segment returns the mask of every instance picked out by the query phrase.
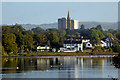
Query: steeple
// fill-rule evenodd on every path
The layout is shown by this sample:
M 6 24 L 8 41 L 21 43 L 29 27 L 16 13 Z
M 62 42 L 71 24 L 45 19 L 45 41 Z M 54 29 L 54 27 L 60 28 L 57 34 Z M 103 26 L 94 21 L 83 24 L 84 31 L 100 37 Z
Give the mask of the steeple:
M 68 17 L 66 17 L 70 20 L 69 10 L 68 12 Z

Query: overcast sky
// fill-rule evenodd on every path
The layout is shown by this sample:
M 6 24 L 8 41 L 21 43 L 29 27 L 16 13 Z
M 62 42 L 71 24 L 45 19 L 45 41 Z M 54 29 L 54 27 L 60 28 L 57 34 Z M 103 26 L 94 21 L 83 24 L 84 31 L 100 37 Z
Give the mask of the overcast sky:
M 67 17 L 68 11 L 68 9 L 70 13 L 70 17 L 73 19 L 77 19 L 80 23 L 80 21 L 88 21 L 105 22 L 117 22 L 118 20 L 118 3 L 116 2 L 3 2 L 2 5 L 2 24 L 16 24 L 14 23 L 23 24 L 39 24 L 52 23 L 57 22 L 57 19 L 63 17 Z

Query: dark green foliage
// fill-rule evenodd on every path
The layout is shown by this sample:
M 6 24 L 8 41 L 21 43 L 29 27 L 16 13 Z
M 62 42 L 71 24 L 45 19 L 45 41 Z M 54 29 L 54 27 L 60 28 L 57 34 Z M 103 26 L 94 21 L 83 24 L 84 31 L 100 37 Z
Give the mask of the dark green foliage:
M 120 43 L 116 41 L 113 41 L 113 45 L 112 48 L 114 52 L 119 52 L 120 54 Z
M 39 34 L 34 35 L 34 39 L 35 45 L 41 45 L 47 43 L 47 39 L 46 35 L 42 33 L 37 33 Z
M 104 30 L 102 28 L 101 25 L 96 26 L 98 27 L 94 27 L 90 29 L 94 29 L 102 31 Z
M 120 40 L 120 30 L 116 33 L 116 37 Z
M 119 55 L 112 58 L 113 63 L 116 68 L 120 68 L 120 52 Z
M 58 33 L 54 32 L 52 32 L 48 31 L 46 34 L 47 38 L 50 42 L 51 47 L 55 48 L 59 48 L 59 40 Z
M 85 28 L 86 27 L 82 24 L 80 29 L 84 30 Z
M 39 27 L 35 27 L 37 28 L 33 28 L 32 31 L 36 34 L 40 33 L 44 33 L 44 29 L 43 29 Z

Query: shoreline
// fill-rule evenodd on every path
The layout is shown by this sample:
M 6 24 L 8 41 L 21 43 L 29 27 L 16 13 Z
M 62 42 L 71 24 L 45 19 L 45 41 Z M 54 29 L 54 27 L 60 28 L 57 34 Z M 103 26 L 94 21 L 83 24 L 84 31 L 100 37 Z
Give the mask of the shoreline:
M 47 56 L 45 57 L 49 56 L 47 57 L 56 56 L 82 56 L 80 57 L 84 56 L 91 57 L 92 56 L 96 57 L 97 55 L 97 57 L 101 56 L 99 57 L 104 56 L 102 57 L 107 56 L 114 56 L 115 55 L 116 56 L 120 53 L 111 52 L 97 53 L 92 54 L 90 53 L 72 53 L 74 52 L 69 53 L 65 52 L 67 53 L 63 52 L 48 52 L 38 53 L 33 52 L 29 53 L 19 53 L 16 55 L 1 55 L 0 58 L 4 58 L 5 56 L 5 58 L 9 57 L 7 58 L 12 57 L 38 57 Z
M 54 57 L 113 57 L 117 56 L 117 54 L 109 55 L 111 54 L 104 55 L 106 54 L 102 55 L 44 55 L 30 56 L 0 56 L 0 58 L 30 58 L 43 57 L 51 57 L 49 58 Z

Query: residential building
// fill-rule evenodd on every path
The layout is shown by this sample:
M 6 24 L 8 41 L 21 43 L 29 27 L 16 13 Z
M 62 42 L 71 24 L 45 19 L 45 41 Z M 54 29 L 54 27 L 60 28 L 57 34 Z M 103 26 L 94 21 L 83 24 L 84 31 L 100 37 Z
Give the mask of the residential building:
M 65 18 L 59 19 L 58 20 L 58 28 L 60 29 L 64 29 L 62 30 L 67 29 L 67 18 L 63 17 Z
M 73 52 L 79 51 L 83 51 L 83 46 L 82 41 L 77 41 L 71 40 L 73 41 L 68 40 L 70 41 L 65 41 L 64 44 L 64 49 L 65 47 L 67 51 L 75 51 Z
M 87 42 L 88 46 L 87 44 L 86 47 L 92 47 L 91 43 L 89 46 L 88 42 L 90 41 L 90 39 L 81 37 L 76 37 L 78 38 L 70 38 L 65 41 L 64 40 L 64 44 L 62 48 L 60 48 L 60 51 L 65 52 L 70 52 L 83 51 L 83 44 L 85 43 L 86 44 Z
M 71 20 L 71 29 L 73 30 L 74 29 L 78 29 L 78 20 Z
M 41 45 L 37 47 L 37 51 L 40 52 L 49 52 L 50 51 L 50 47 L 47 45 Z
M 101 46 L 104 47 L 108 48 L 113 46 L 112 42 L 110 38 L 103 38 L 101 41 Z

